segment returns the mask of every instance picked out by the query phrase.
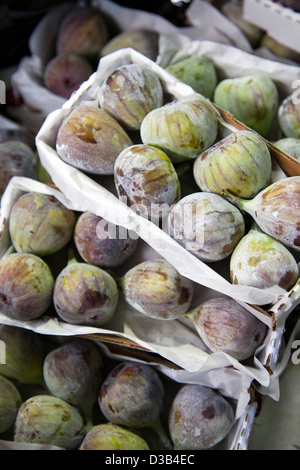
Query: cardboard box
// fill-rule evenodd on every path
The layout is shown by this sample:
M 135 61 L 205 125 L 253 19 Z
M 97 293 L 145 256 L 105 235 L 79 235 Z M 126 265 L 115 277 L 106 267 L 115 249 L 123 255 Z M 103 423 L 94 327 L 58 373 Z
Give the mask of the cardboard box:
M 300 36 L 300 14 L 288 8 L 283 6 L 278 2 L 270 0 L 244 0 L 244 19 L 266 31 L 278 41 L 295 51 L 300 52 L 299 38 Z

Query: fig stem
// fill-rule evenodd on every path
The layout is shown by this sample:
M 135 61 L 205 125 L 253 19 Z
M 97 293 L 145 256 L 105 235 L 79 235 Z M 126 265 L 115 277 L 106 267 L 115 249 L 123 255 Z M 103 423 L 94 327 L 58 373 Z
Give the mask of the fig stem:
M 185 312 L 184 316 L 188 318 L 194 319 L 193 318 L 194 312 L 193 308 L 192 310 L 187 310 L 189 311 Z
M 158 421 L 149 426 L 158 436 L 162 444 L 165 449 L 172 450 L 173 448 L 172 444 L 167 435 L 160 421 Z
M 71 248 L 69 248 L 68 251 L 68 262 L 67 264 L 69 265 L 78 263 L 78 260 L 77 260 L 73 249 Z
M 221 192 L 221 196 L 236 206 L 241 209 L 243 209 L 244 206 L 246 201 L 238 196 L 237 196 L 233 194 L 229 191 L 225 189 L 224 188 Z

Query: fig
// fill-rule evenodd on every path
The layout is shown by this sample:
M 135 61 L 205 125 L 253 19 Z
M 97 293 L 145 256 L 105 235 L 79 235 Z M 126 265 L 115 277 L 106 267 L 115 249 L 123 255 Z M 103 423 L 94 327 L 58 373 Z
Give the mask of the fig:
M 278 118 L 280 127 L 285 137 L 290 137 L 298 139 L 300 138 L 300 105 L 299 100 L 295 99 L 294 94 L 293 94 L 286 97 L 280 105 L 278 111 Z
M 45 355 L 44 346 L 39 335 L 33 331 L 18 327 L 2 324 L 0 327 L 0 339 L 5 345 L 5 364 L 0 364 L 0 374 L 8 379 L 21 384 L 30 385 L 43 385 L 43 363 Z
M 215 90 L 213 100 L 217 106 L 229 112 L 237 119 L 263 136 L 267 135 L 273 124 L 278 111 L 279 99 L 278 89 L 273 80 L 266 75 L 250 75 L 242 77 L 228 78 L 218 83 Z
M 217 112 L 207 100 L 198 93 L 194 93 L 181 99 L 177 99 L 149 112 L 145 117 L 141 125 L 140 132 L 142 143 L 160 148 L 167 154 L 174 163 L 195 159 L 199 154 L 214 143 L 216 139 L 218 130 L 218 125 Z
M 78 262 L 74 259 L 69 261 L 68 265 L 60 272 L 55 281 L 53 296 L 53 303 L 58 316 L 67 323 L 86 325 L 99 327 L 106 323 L 111 319 L 115 312 L 119 296 L 117 284 L 111 275 L 101 268 L 84 262 Z
M 135 29 L 131 30 L 126 30 L 121 32 L 117 34 L 113 37 L 108 40 L 102 48 L 100 52 L 100 56 L 104 56 L 121 49 L 126 48 L 131 48 L 141 53 L 152 60 L 156 61 L 159 49 L 159 35 L 156 31 L 149 29 Z
M 118 450 L 122 451 L 127 450 L 149 450 L 149 447 L 146 441 L 141 437 L 135 433 L 121 426 L 111 423 L 104 423 L 95 426 L 89 430 L 82 443 L 79 450 L 87 451 L 94 450 Z
M 108 39 L 108 28 L 103 16 L 100 11 L 92 8 L 76 6 L 78 7 L 72 7 L 66 14 L 59 25 L 56 40 L 56 54 L 67 53 L 75 53 L 91 60 L 93 59 L 97 59 L 100 51 Z
M 46 386 L 52 395 L 62 399 L 80 409 L 86 419 L 86 423 L 93 423 L 93 409 L 98 397 L 98 392 L 102 381 L 103 369 L 103 361 L 99 349 L 89 341 L 77 339 L 51 350 L 46 356 L 43 365 L 43 375 Z
M 104 381 L 99 392 L 99 405 L 102 412 L 106 419 L 112 423 L 117 425 L 124 426 L 134 429 L 140 429 L 146 427 L 151 428 L 158 433 L 164 445 L 168 448 L 170 444 L 161 424 L 160 417 L 162 411 L 164 394 L 164 389 L 163 384 L 157 372 L 150 366 L 143 364 L 126 361 L 123 361 L 112 369 Z
M 126 203 L 131 206 L 137 206 L 144 215 L 154 219 L 165 216 L 169 211 L 171 206 L 179 200 L 180 196 L 180 184 L 178 175 L 170 159 L 166 153 L 158 148 L 150 145 L 141 144 L 137 144 L 127 148 L 120 153 L 115 162 L 114 177 L 115 184 L 119 197 L 126 200 Z
M 280 58 L 291 60 L 295 62 L 300 62 L 300 54 L 296 50 L 292 49 L 286 45 L 279 41 L 277 39 L 267 32 L 266 31 L 263 35 L 259 45 L 261 48 L 265 48 L 271 52 L 271 53 Z
M 223 196 L 242 210 L 251 215 L 251 216 L 258 226 L 263 232 L 277 240 L 287 247 L 295 250 L 300 251 L 300 190 L 300 176 L 294 176 L 282 179 L 268 186 L 253 198 L 249 200 L 236 196 L 227 191 L 223 191 Z
M 15 422 L 18 410 L 22 403 L 22 398 L 19 391 L 13 382 L 0 375 L 0 434 L 5 432 L 12 428 Z
M 196 183 L 202 191 L 206 191 L 221 194 L 223 190 L 227 190 L 236 195 L 246 198 L 251 198 L 270 183 L 272 167 L 270 152 L 265 142 L 256 134 L 250 131 L 237 131 L 230 134 L 199 155 L 195 161 L 193 168 L 194 178 Z
M 201 192 L 188 195 L 181 199 L 177 204 L 172 207 L 168 217 L 168 228 L 170 236 L 204 262 L 210 262 L 219 261 L 228 257 L 244 234 L 245 230 L 245 223 L 242 213 L 234 206 L 217 194 L 206 192 Z
M 132 63 L 117 67 L 113 72 L 111 72 L 101 85 L 98 96 L 100 107 L 113 116 L 126 130 L 139 130 L 143 119 L 149 112 L 163 105 L 163 89 L 158 75 L 147 66 L 143 64 Z
M 34 179 L 37 179 L 37 157 L 34 151 L 24 142 L 12 140 L 7 140 L 9 141 L 0 142 L 0 199 L 3 193 L 12 177 L 17 176 L 22 176 Z
M 300 161 L 300 138 L 291 137 L 288 137 L 280 139 L 279 140 L 275 142 L 275 147 L 276 146 L 281 150 L 288 154 L 294 158 Z
M 112 269 L 118 267 L 127 261 L 133 254 L 137 248 L 138 238 L 134 237 L 129 231 L 124 232 L 120 226 L 111 223 L 99 216 L 89 211 L 80 214 L 76 223 L 74 233 L 74 241 L 80 255 L 85 262 L 107 269 Z
M 181 387 L 176 395 L 172 403 L 169 415 L 169 430 L 174 446 L 174 450 L 206 450 L 210 449 L 222 441 L 229 433 L 232 428 L 235 418 L 233 409 L 231 405 L 227 400 L 218 390 L 196 384 L 188 384 Z
M 230 260 L 230 276 L 233 284 L 245 285 L 255 287 L 262 289 L 277 285 L 287 290 L 291 288 L 298 279 L 298 265 L 293 255 L 284 245 L 263 232 L 257 228 L 251 228 L 247 234 L 241 239 L 232 252 Z
M 74 211 L 67 208 L 54 196 L 30 192 L 22 195 L 14 204 L 11 210 L 9 218 L 9 232 L 14 249 L 19 253 L 31 253 L 41 257 L 53 254 L 61 249 L 71 240 L 75 223 L 75 216 Z
M 166 67 L 166 70 L 181 81 L 192 87 L 195 92 L 200 94 L 209 99 L 212 100 L 214 92 L 218 82 L 216 69 L 211 59 L 204 56 L 190 56 Z
M 46 88 L 55 94 L 69 100 L 72 93 L 78 89 L 82 83 L 88 79 L 93 72 L 93 70 L 90 64 L 85 58 L 73 53 L 62 53 L 52 58 L 47 64 L 45 68 L 43 77 Z
M 52 301 L 52 296 L 54 281 L 51 271 L 47 264 L 42 258 L 30 253 L 11 253 L 0 259 L 0 311 L 9 317 L 18 320 L 24 321 L 36 319 L 46 312 Z
M 235 300 L 225 296 L 221 296 L 205 301 L 187 313 L 186 316 L 191 319 L 199 335 L 207 347 L 213 352 L 217 352 L 221 351 L 229 355 L 238 361 L 242 361 L 250 358 L 262 343 L 265 337 L 267 329 L 266 325 Z
M 140 263 L 127 271 L 120 280 L 120 285 L 126 302 L 138 311 L 147 316 L 161 320 L 173 320 L 179 318 L 187 311 L 191 304 L 194 291 L 194 285 L 191 280 L 183 276 L 168 262 L 162 259 L 152 259 Z
M 79 411 L 73 406 L 63 400 L 53 396 L 47 395 L 34 395 L 23 403 L 18 411 L 15 423 L 14 438 L 14 442 L 20 442 L 49 445 L 60 447 L 66 450 L 75 450 L 79 448 L 85 436 L 86 432 L 84 421 Z
M 87 105 L 78 105 L 70 112 L 62 122 L 57 134 L 56 147 L 58 155 L 62 160 L 70 165 L 87 173 L 103 175 L 112 175 L 115 161 L 120 152 L 130 145 L 132 145 L 132 141 L 126 132 L 116 120 L 105 111 L 95 106 Z

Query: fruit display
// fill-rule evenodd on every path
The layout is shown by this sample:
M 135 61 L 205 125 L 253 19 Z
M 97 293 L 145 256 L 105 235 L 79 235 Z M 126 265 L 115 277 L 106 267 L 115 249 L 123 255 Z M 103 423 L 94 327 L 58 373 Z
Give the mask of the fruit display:
M 252 384 L 256 393 L 274 394 L 274 378 L 286 321 L 298 296 L 300 248 L 299 196 L 297 114 L 298 108 L 293 95 L 286 96 L 285 84 L 271 70 L 244 70 L 238 63 L 233 74 L 208 49 L 214 45 L 205 43 L 206 52 L 200 54 L 195 43 L 180 54 L 176 43 L 160 42 L 160 34 L 143 28 L 118 33 L 97 9 L 74 8 L 61 19 L 55 39 L 55 54 L 45 65 L 42 85 L 66 100 L 61 108 L 49 113 L 35 137 L 36 151 L 18 140 L 0 141 L 0 170 L 3 155 L 0 225 L 0 440 L 9 440 L 13 446 L 42 446 L 70 450 L 199 450 L 240 447 L 236 440 L 247 438 L 246 430 L 234 425 L 256 401 L 248 398 Z M 281 162 L 292 163 L 291 174 L 285 174 Z M 162 45 L 169 53 L 169 65 L 159 50 Z M 7 362 L 1 363 L 1 346 Z

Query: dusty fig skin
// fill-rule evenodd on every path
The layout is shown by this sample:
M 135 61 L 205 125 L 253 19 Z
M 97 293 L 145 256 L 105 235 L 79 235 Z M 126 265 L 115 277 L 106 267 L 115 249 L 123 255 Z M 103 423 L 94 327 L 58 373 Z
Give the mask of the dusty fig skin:
M 45 358 L 43 366 L 43 374 L 45 382 L 51 394 L 60 398 L 83 410 L 90 410 L 97 400 L 99 390 L 103 375 L 103 362 L 102 357 L 98 349 L 89 341 L 79 339 L 72 341 L 50 351 Z
M 129 430 L 120 426 L 110 423 L 103 423 L 95 426 L 88 432 L 81 445 L 79 450 L 87 451 L 88 450 L 149 450 L 149 446 L 145 440 L 136 434 Z
M 99 405 L 102 412 L 107 420 L 115 424 L 127 426 L 136 429 L 148 426 L 158 421 L 162 410 L 164 392 L 163 385 L 156 371 L 147 365 L 124 361 L 113 368 L 102 384 L 99 393 Z
M 149 145 L 137 144 L 129 147 L 120 153 L 115 162 L 114 176 L 115 184 L 119 197 L 123 199 L 130 206 L 140 207 L 141 212 L 146 212 L 145 216 L 152 219 L 165 216 L 169 211 L 171 206 L 179 200 L 181 192 L 179 178 L 171 161 L 165 153 L 159 149 Z M 160 209 L 160 214 L 155 213 L 156 207 Z
M 77 105 L 62 122 L 57 134 L 56 147 L 57 152 L 61 159 L 68 164 L 89 174 L 110 175 L 114 174 L 114 164 L 116 159 L 120 152 L 130 145 L 132 145 L 132 141 L 125 131 L 116 120 L 105 111 L 95 106 L 85 105 Z
M 103 47 L 100 52 L 100 56 L 103 56 L 120 49 L 129 47 L 134 49 L 146 56 L 155 61 L 157 57 L 159 49 L 159 34 L 155 31 L 150 30 L 146 29 L 135 29 L 133 30 L 129 30 L 123 31 L 110 39 Z
M 149 112 L 163 105 L 163 89 L 158 75 L 148 67 L 142 64 L 137 64 L 133 63 L 118 67 L 109 75 L 101 85 L 99 93 L 99 102 L 101 107 L 115 118 L 125 129 L 132 130 L 139 130 L 142 121 Z
M 140 263 L 129 270 L 122 278 L 120 284 L 125 300 L 134 308 L 147 316 L 155 318 L 159 320 L 173 320 L 178 318 L 186 312 L 191 304 L 194 291 L 194 285 L 192 281 L 184 277 L 169 263 L 164 260 L 158 259 Z
M 234 422 L 234 412 L 232 407 L 226 399 L 216 390 L 200 385 L 185 385 L 178 392 L 172 404 L 169 415 L 169 430 L 174 446 L 174 450 L 206 450 L 211 448 L 222 441 L 228 434 Z
M 110 224 L 111 236 L 107 234 L 108 228 L 105 224 L 105 219 L 91 212 L 84 212 L 79 217 L 76 223 L 74 233 L 74 241 L 78 251 L 82 258 L 88 263 L 104 268 L 115 268 L 121 265 L 131 257 L 137 247 L 138 239 L 130 237 L 130 234 L 125 238 L 118 226 Z
M 24 321 L 38 318 L 44 313 L 51 304 L 54 280 L 50 269 L 43 259 L 35 255 L 28 253 L 13 253 L 6 256 L 0 260 L 0 308 L 1 312 L 11 318 Z
M 43 257 L 57 252 L 69 242 L 72 236 L 75 223 L 75 215 L 73 211 L 67 208 L 56 198 L 50 195 L 35 193 L 25 193 L 16 201 L 11 210 L 9 220 L 9 230 L 12 243 L 16 251 L 20 253 L 31 253 Z
M 245 360 L 251 357 L 262 343 L 265 337 L 267 330 L 266 325 L 251 313 L 233 299 L 222 296 L 207 300 L 193 310 L 193 320 L 196 328 L 200 336 L 206 345 L 214 352 L 223 351 L 239 361 Z
M 118 300 L 118 288 L 116 283 L 112 276 L 97 266 L 90 265 L 86 263 L 72 263 L 65 267 L 55 280 L 53 295 L 53 300 L 54 306 L 59 317 L 68 323 L 95 326 L 101 326 L 109 320 L 114 315 Z

